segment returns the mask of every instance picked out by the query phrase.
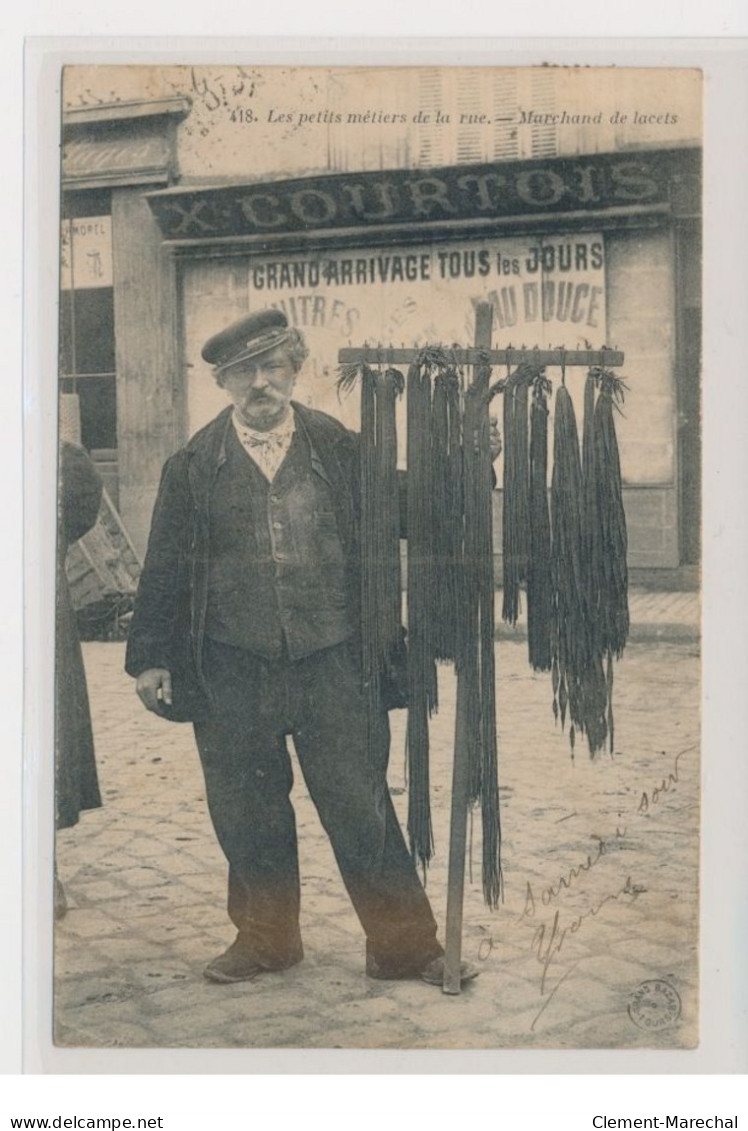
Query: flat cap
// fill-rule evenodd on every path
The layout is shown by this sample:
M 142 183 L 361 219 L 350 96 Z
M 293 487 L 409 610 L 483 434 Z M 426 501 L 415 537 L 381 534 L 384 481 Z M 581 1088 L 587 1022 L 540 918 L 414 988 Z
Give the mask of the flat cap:
M 202 358 L 217 369 L 222 370 L 243 362 L 274 348 L 288 338 L 288 322 L 282 311 L 274 309 L 264 309 L 250 314 L 235 322 L 209 339 L 202 349 Z

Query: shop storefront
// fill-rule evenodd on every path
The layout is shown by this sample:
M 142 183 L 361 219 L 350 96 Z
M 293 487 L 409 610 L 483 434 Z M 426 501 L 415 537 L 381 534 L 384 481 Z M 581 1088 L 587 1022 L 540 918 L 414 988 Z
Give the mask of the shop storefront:
M 418 169 L 339 174 L 240 184 L 172 185 L 165 160 L 158 178 L 112 189 L 112 294 L 116 403 L 116 479 L 121 512 L 137 546 L 143 549 L 162 460 L 226 403 L 199 354 L 206 338 L 247 311 L 278 306 L 307 337 L 311 355 L 297 388 L 298 399 L 356 425 L 356 399 L 340 400 L 336 389 L 338 349 L 350 345 L 472 344 L 476 301 L 489 301 L 494 309 L 494 344 L 499 348 L 607 346 L 624 351 L 629 390 L 619 427 L 632 568 L 672 569 L 698 560 L 699 497 L 700 151 L 694 147 Z M 581 417 L 582 372 L 565 374 Z
M 337 350 L 347 345 L 471 344 L 474 332 L 474 303 L 487 300 L 493 305 L 495 347 L 609 347 L 624 350 L 630 390 L 619 426 L 632 567 L 675 567 L 696 557 L 697 549 L 693 528 L 697 499 L 691 482 L 698 440 L 698 391 L 699 253 L 696 241 L 700 192 L 699 151 L 682 150 L 460 167 L 421 174 L 411 171 L 321 177 L 276 183 L 199 189 L 177 188 L 148 195 L 166 244 L 174 249 L 181 299 L 181 333 L 185 367 L 184 418 L 188 434 L 206 422 L 224 402 L 199 354 L 205 338 L 242 313 L 268 305 L 280 308 L 307 337 L 312 355 L 298 389 L 299 398 L 356 426 L 356 403 L 337 398 Z M 565 374 L 581 419 L 582 372 Z
M 187 98 L 173 98 L 80 108 L 64 114 L 61 178 L 62 206 L 59 336 L 60 434 L 84 444 L 96 462 L 111 500 L 119 509 L 137 549 L 142 552 L 148 532 L 149 516 L 163 461 L 181 442 L 182 430 L 174 415 L 173 387 L 178 369 L 175 276 L 171 257 L 162 247 L 160 234 L 143 192 L 172 183 L 176 174 L 176 126 L 191 109 Z

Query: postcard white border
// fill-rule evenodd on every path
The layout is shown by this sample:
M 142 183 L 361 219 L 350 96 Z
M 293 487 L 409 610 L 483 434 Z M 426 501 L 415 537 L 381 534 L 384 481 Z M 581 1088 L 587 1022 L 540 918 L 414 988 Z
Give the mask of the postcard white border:
M 745 1022 L 748 994 L 746 913 L 743 906 L 748 874 L 748 826 L 739 803 L 747 795 L 748 763 L 740 714 L 746 698 L 746 484 L 748 480 L 744 422 L 748 420 L 747 231 L 744 200 L 748 174 L 747 41 L 599 40 L 440 41 L 436 40 L 308 40 L 72 39 L 29 39 L 26 53 L 24 363 L 26 693 L 24 716 L 24 1071 L 32 1073 L 526 1073 L 704 1073 L 745 1071 L 748 1043 Z M 54 566 L 51 539 L 43 533 L 55 529 L 55 398 L 46 395 L 44 374 L 56 373 L 56 344 L 59 106 L 57 91 L 60 63 L 202 63 L 247 60 L 259 63 L 517 65 L 544 62 L 588 65 L 701 66 L 706 76 L 705 175 L 704 435 L 705 439 L 703 840 L 702 845 L 702 1009 L 700 1049 L 694 1051 L 330 1050 L 58 1050 L 50 1044 L 51 898 L 36 876 L 51 873 L 51 760 L 38 752 L 52 749 L 51 705 Z

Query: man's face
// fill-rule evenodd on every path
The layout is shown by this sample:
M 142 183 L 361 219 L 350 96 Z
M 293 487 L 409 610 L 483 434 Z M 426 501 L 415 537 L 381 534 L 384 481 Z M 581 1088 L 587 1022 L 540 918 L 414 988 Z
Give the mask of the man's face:
M 271 430 L 282 422 L 287 413 L 297 375 L 284 344 L 270 351 L 231 368 L 223 380 L 223 386 L 235 407 L 239 419 L 248 426 L 261 431 Z

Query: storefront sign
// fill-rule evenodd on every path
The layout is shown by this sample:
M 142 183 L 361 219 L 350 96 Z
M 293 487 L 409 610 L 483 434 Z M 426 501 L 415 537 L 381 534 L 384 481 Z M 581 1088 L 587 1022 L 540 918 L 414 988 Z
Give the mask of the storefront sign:
M 82 137 L 67 141 L 63 150 L 63 176 L 66 182 L 95 177 L 117 179 L 131 177 L 137 173 L 161 172 L 160 179 L 164 180 L 168 167 L 170 154 L 166 142 L 161 137 L 145 137 L 121 140 L 102 139 L 95 137 Z
M 61 227 L 61 286 L 62 290 L 108 287 L 113 285 L 111 216 L 98 216 L 63 221 Z
M 488 300 L 494 308 L 494 342 L 497 347 L 599 347 L 606 342 L 605 249 L 602 235 L 586 233 L 544 238 L 467 241 L 305 255 L 252 257 L 247 263 L 246 309 L 277 308 L 285 312 L 290 325 L 302 331 L 311 351 L 297 385 L 297 398 L 344 420 L 350 427 L 358 428 L 358 397 L 339 399 L 336 386 L 339 349 L 351 345 L 419 347 L 428 344 L 472 346 L 475 329 L 475 303 Z M 186 284 L 191 363 L 195 366 L 191 379 L 190 432 L 210 418 L 223 404 L 222 395 L 206 375 L 198 354 L 203 341 L 242 310 L 229 314 L 224 305 L 211 307 L 197 291 L 201 268 L 195 263 L 194 274 L 188 269 Z
M 673 182 L 687 173 L 698 171 L 699 154 L 692 150 L 627 154 L 611 154 L 505 164 L 497 163 L 423 171 L 397 169 L 378 174 L 330 175 L 305 179 L 207 189 L 182 188 L 149 194 L 149 201 L 167 241 L 208 241 L 218 238 L 386 226 L 417 223 L 474 220 L 565 212 L 589 212 L 635 205 L 668 206 Z

